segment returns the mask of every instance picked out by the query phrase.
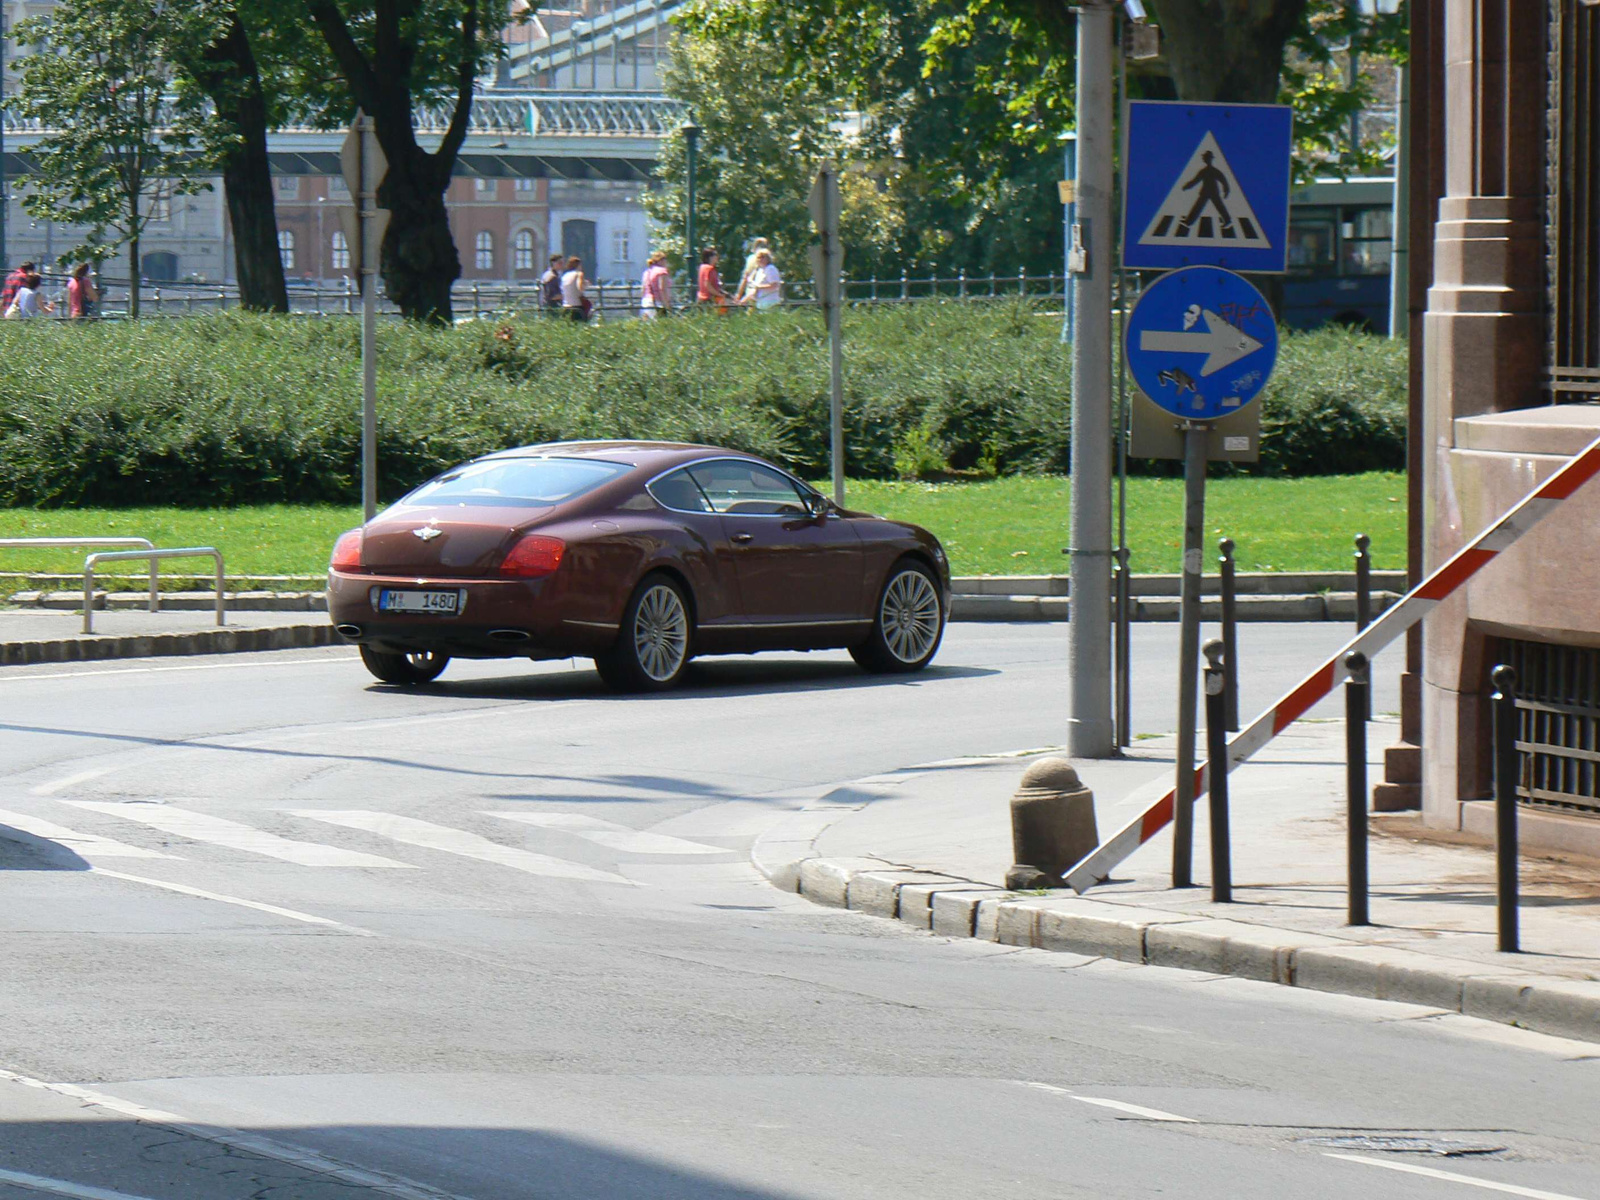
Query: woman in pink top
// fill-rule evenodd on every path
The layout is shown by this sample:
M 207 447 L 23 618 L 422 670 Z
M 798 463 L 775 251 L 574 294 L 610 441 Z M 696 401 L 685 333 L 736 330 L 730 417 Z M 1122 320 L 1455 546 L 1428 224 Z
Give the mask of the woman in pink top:
M 672 287 L 670 275 L 666 266 L 666 252 L 658 250 L 650 255 L 642 281 L 641 316 L 645 318 L 654 318 L 658 311 L 670 311 L 672 300 Z
M 98 293 L 92 280 L 90 264 L 84 262 L 75 267 L 67 286 L 68 316 L 73 319 L 82 319 L 94 316 Z

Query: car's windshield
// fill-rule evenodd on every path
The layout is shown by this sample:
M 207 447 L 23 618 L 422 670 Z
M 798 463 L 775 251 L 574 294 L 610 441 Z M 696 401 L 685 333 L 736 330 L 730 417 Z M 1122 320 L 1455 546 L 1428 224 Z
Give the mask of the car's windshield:
M 529 457 L 493 459 L 466 464 L 430 481 L 414 491 L 402 502 L 409 505 L 553 506 L 575 498 L 629 471 L 628 465 L 586 459 Z

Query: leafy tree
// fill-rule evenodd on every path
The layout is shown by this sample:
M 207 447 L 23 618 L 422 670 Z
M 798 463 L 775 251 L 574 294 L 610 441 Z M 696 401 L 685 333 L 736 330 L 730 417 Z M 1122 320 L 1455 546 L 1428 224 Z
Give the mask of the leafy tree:
M 468 128 L 475 79 L 504 52 L 499 33 L 511 19 L 509 0 L 306 0 L 303 11 L 320 38 L 325 54 L 307 61 L 299 79 L 302 101 L 329 123 L 347 123 L 358 106 L 374 119 L 376 135 L 388 162 L 388 173 L 378 192 L 378 203 L 393 214 L 380 252 L 386 293 L 409 319 L 448 324 L 452 317 L 450 288 L 462 269 L 450 231 L 444 196 Z M 412 113 L 419 102 L 447 104 L 451 115 L 436 151 L 425 151 L 419 143 Z
M 163 50 L 177 70 L 179 91 L 198 95 L 211 103 L 213 117 L 205 131 L 212 159 L 220 166 L 234 242 L 235 265 L 242 306 L 255 311 L 288 311 L 286 283 L 277 238 L 275 195 L 268 157 L 267 132 L 288 116 L 286 66 L 304 54 L 304 32 L 296 20 L 286 19 L 283 0 L 254 0 L 249 5 L 230 0 L 197 0 L 215 16 L 210 39 L 169 43 Z
M 23 60 L 17 110 L 51 130 L 32 147 L 36 169 L 21 203 L 35 217 L 87 228 L 86 239 L 60 257 L 62 264 L 78 256 L 101 262 L 126 245 L 130 271 L 130 316 L 140 315 L 140 239 L 154 213 L 155 198 L 191 194 L 209 187 L 200 177 L 212 167 L 197 151 L 202 142 L 203 110 L 191 101 L 169 102 L 174 71 L 161 52 L 163 46 L 187 40 L 203 43 L 216 37 L 215 14 L 199 6 L 162 3 L 158 0 L 63 0 L 47 17 L 28 20 L 17 27 L 17 40 L 35 51 Z

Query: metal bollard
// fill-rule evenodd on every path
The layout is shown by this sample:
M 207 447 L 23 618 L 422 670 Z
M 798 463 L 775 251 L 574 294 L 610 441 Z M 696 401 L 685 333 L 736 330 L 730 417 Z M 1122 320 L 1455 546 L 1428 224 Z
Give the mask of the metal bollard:
M 1130 550 L 1124 546 L 1116 549 L 1116 625 L 1114 636 L 1115 671 L 1114 675 L 1116 743 L 1119 748 L 1131 745 L 1131 641 L 1130 633 L 1131 611 L 1131 575 L 1129 569 Z
M 1366 534 L 1357 534 L 1354 539 L 1356 628 L 1358 632 L 1365 629 L 1371 622 L 1371 558 L 1369 553 L 1370 539 Z M 1365 719 L 1371 721 L 1370 689 Z
M 1231 847 L 1229 823 L 1226 710 L 1226 668 L 1224 643 L 1219 639 L 1212 639 L 1202 648 L 1208 663 L 1204 675 L 1206 717 L 1212 883 L 1212 902 L 1231 903 Z
M 1238 707 L 1236 584 L 1235 576 L 1234 541 L 1224 537 L 1219 543 L 1220 554 L 1219 563 L 1221 626 L 1224 671 L 1225 727 L 1228 732 L 1237 732 L 1239 728 Z
M 1346 711 L 1347 797 L 1347 924 L 1354 926 L 1370 925 L 1369 914 L 1366 715 L 1368 710 L 1368 659 L 1357 650 L 1346 657 L 1344 664 L 1350 675 L 1345 687 Z
M 1493 740 L 1496 829 L 1498 947 L 1501 952 L 1519 952 L 1519 907 L 1517 785 L 1519 773 L 1517 742 L 1518 718 L 1515 697 L 1516 671 L 1507 664 L 1494 667 L 1491 677 L 1496 689 L 1493 695 Z

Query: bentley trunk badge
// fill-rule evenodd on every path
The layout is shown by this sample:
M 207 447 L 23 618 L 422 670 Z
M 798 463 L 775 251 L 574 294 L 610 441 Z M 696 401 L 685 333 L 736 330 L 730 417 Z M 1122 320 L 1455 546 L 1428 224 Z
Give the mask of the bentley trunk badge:
M 426 543 L 442 535 L 443 531 L 429 524 L 418 528 L 412 531 L 413 535 L 417 537 Z

